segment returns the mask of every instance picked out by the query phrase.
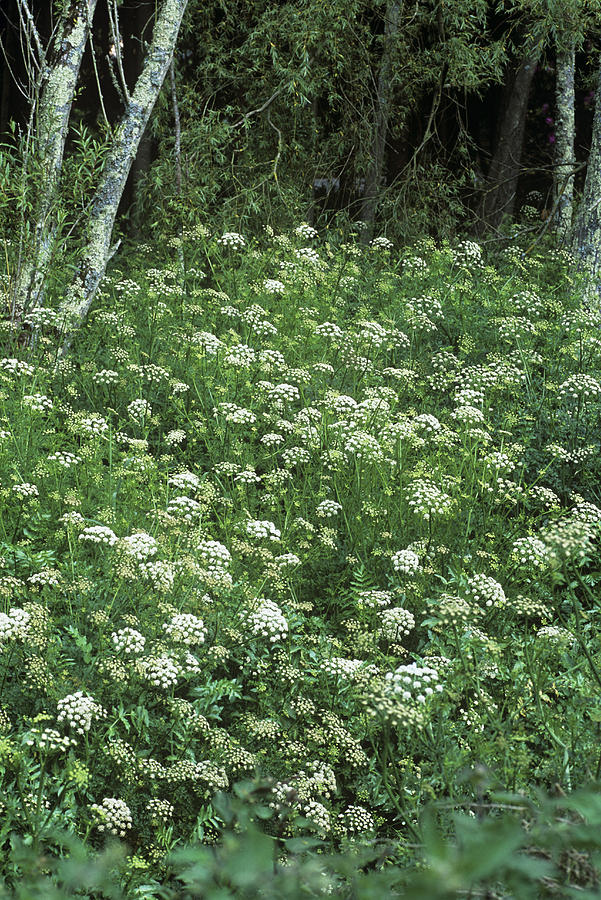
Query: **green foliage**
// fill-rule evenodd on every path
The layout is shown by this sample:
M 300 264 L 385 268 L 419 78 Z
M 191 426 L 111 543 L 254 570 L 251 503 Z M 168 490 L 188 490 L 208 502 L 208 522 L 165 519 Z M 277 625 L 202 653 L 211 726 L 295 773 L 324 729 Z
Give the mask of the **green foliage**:
M 251 896 L 325 892 L 324 877 L 341 896 L 446 896 L 486 884 L 533 896 L 552 880 L 587 888 L 594 882 L 597 847 L 589 833 L 597 808 L 578 791 L 600 777 L 601 666 L 598 613 L 601 368 L 598 313 L 584 307 L 567 257 L 546 244 L 526 256 L 519 235 L 493 260 L 470 240 L 451 246 L 428 239 L 398 253 L 384 237 L 361 243 L 359 231 L 319 233 L 303 223 L 285 235 L 266 228 L 259 239 L 197 225 L 154 244 L 129 248 L 106 281 L 89 325 L 78 337 L 71 356 L 61 356 L 54 309 L 37 308 L 28 328 L 5 321 L 0 376 L 0 753 L 2 874 L 9 892 L 51 876 L 63 891 L 72 856 L 89 893 L 108 865 L 126 896 Z M 108 836 L 127 842 L 124 858 L 97 859 Z M 537 801 L 539 788 L 575 797 Z M 65 845 L 64 831 L 84 842 L 86 851 Z

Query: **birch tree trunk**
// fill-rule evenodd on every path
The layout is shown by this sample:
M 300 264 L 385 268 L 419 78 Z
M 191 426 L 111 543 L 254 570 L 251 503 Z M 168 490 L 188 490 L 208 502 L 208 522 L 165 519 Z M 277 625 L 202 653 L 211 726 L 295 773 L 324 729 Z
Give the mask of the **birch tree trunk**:
M 87 239 L 78 270 L 62 310 L 68 318 L 71 333 L 82 324 L 87 315 L 107 265 L 116 248 L 111 248 L 111 239 L 118 206 L 137 150 L 171 62 L 179 30 L 188 0 L 162 0 L 154 26 L 152 41 L 146 55 L 142 69 L 114 135 L 97 189 L 92 200 L 87 218 Z
M 520 167 L 526 116 L 531 85 L 541 51 L 540 45 L 528 50 L 517 69 L 509 97 L 501 123 L 499 135 L 487 178 L 487 184 L 480 208 L 480 231 L 498 228 L 504 217 L 513 215 Z
M 574 180 L 574 145 L 575 123 L 574 95 L 575 43 L 573 39 L 566 38 L 562 46 L 557 45 L 556 108 L 556 165 L 554 173 L 554 201 L 557 207 L 557 234 L 559 242 L 565 245 L 569 243 L 572 231 Z
M 399 32 L 401 7 L 398 0 L 390 0 L 386 9 L 385 31 L 381 62 L 379 69 L 375 107 L 374 126 L 370 164 L 366 176 L 364 197 L 359 216 L 371 229 L 375 220 L 384 166 L 386 142 L 392 103 L 392 51 Z
M 598 303 L 601 295 L 601 215 L 600 211 L 601 197 L 601 62 L 600 62 L 597 80 L 592 138 L 583 193 L 576 217 L 572 246 L 572 251 L 579 264 L 579 268 L 586 273 L 585 297 Z
M 57 229 L 56 206 L 70 114 L 83 55 L 88 38 L 97 0 L 73 0 L 62 14 L 50 46 L 45 51 L 38 45 L 42 57 L 38 61 L 41 68 L 33 112 L 34 134 L 34 159 L 40 173 L 41 182 L 39 186 L 37 202 L 34 209 L 33 238 L 21 257 L 13 289 L 13 311 L 23 312 L 33 305 L 40 303 Z

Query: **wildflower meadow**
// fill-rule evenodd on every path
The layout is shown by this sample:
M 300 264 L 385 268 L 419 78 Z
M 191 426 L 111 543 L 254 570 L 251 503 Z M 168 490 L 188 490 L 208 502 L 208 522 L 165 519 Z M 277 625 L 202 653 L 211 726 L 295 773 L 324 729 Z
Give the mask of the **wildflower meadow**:
M 399 247 L 383 236 L 366 243 L 358 230 L 320 232 L 302 223 L 283 235 L 266 226 L 253 235 L 196 226 L 157 245 L 135 245 L 117 257 L 86 324 L 65 351 L 63 325 L 51 303 L 0 329 L 0 897 L 348 897 L 598 897 L 601 753 L 601 452 L 601 311 L 586 304 L 569 256 L 544 239 L 532 249 L 519 234 L 491 250 L 471 240 Z

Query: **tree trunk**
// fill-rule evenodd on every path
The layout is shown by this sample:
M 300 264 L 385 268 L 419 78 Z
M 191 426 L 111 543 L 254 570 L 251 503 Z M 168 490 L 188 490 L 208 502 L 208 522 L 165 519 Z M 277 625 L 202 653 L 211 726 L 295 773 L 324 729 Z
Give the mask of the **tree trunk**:
M 578 261 L 580 267 L 588 276 L 584 295 L 598 302 L 601 294 L 601 216 L 599 207 L 601 203 L 601 63 L 600 61 L 596 91 L 592 138 L 583 193 L 576 217 L 572 246 L 572 250 Z
M 496 146 L 487 177 L 487 184 L 480 206 L 479 215 L 480 219 L 479 228 L 481 232 L 498 228 L 504 217 L 513 215 L 521 158 L 529 95 L 532 81 L 541 50 L 539 45 L 527 51 L 516 72 L 502 119 Z
M 567 245 L 571 237 L 572 225 L 574 181 L 574 145 L 575 123 L 574 98 L 575 48 L 574 40 L 566 38 L 561 47 L 557 43 L 556 109 L 557 108 L 555 133 L 556 137 L 556 165 L 554 173 L 554 202 L 557 208 L 557 235 L 560 243 Z
M 369 232 L 373 228 L 378 204 L 384 166 L 386 142 L 392 103 L 392 52 L 399 32 L 401 7 L 398 0 L 391 0 L 387 5 L 383 48 L 378 77 L 375 105 L 374 128 L 369 167 L 366 174 L 364 199 L 361 206 L 360 217 L 369 227 Z
M 181 22 L 188 0 L 163 0 L 155 22 L 152 41 L 147 53 L 142 71 L 132 92 L 126 109 L 115 132 L 98 187 L 91 202 L 87 222 L 87 242 L 74 280 L 62 310 L 68 317 L 71 332 L 79 327 L 85 320 L 108 262 L 116 248 L 111 248 L 111 238 L 117 210 L 134 158 L 171 61 Z
M 40 173 L 41 181 L 38 188 L 31 242 L 21 256 L 13 290 L 13 310 L 22 313 L 32 305 L 40 303 L 57 229 L 57 220 L 55 211 L 70 113 L 83 56 L 97 0 L 74 0 L 65 11 L 57 27 L 54 40 L 39 61 L 42 69 L 38 86 L 37 108 L 33 110 L 34 134 L 34 159 Z

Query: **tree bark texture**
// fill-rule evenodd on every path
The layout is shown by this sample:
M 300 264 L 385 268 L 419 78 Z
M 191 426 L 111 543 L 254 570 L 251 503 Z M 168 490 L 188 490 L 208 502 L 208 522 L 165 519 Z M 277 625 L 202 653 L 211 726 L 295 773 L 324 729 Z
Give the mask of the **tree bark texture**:
M 489 169 L 485 191 L 480 207 L 480 231 L 498 228 L 504 217 L 513 215 L 518 180 L 519 176 L 526 117 L 531 84 L 542 49 L 538 46 L 527 51 L 517 69 L 502 119 L 496 146 Z
M 133 161 L 171 61 L 181 23 L 188 0 L 163 0 L 155 21 L 152 40 L 145 59 L 142 71 L 130 96 L 129 102 L 115 131 L 98 187 L 91 202 L 87 223 L 87 241 L 78 271 L 63 310 L 69 317 L 71 331 L 80 326 L 86 317 L 112 254 L 111 239 L 117 210 Z
M 374 127 L 370 162 L 365 181 L 365 193 L 359 218 L 371 227 L 375 220 L 384 167 L 386 144 L 392 101 L 392 51 L 399 32 L 401 7 L 397 0 L 392 0 L 387 5 L 383 48 L 378 77 L 375 104 Z
M 75 0 L 64 13 L 56 31 L 54 40 L 41 61 L 42 69 L 40 76 L 39 91 L 34 112 L 35 133 L 34 140 L 34 158 L 41 179 L 34 211 L 33 238 L 20 262 L 13 293 L 13 307 L 22 312 L 40 302 L 56 233 L 57 223 L 53 215 L 59 187 L 70 114 L 82 59 L 88 37 L 97 0 Z
M 556 121 L 555 125 L 556 145 L 556 165 L 554 175 L 554 201 L 557 206 L 557 230 L 558 240 L 566 246 L 571 238 L 573 207 L 574 179 L 574 168 L 575 164 L 574 151 L 575 117 L 574 90 L 575 58 L 575 42 L 567 38 L 562 46 L 557 45 L 556 92 Z
M 601 62 L 600 62 L 597 81 L 592 137 L 582 198 L 578 210 L 574 227 L 572 251 L 578 262 L 580 267 L 586 274 L 585 296 L 598 302 L 601 294 L 601 216 L 600 212 L 601 196 Z

